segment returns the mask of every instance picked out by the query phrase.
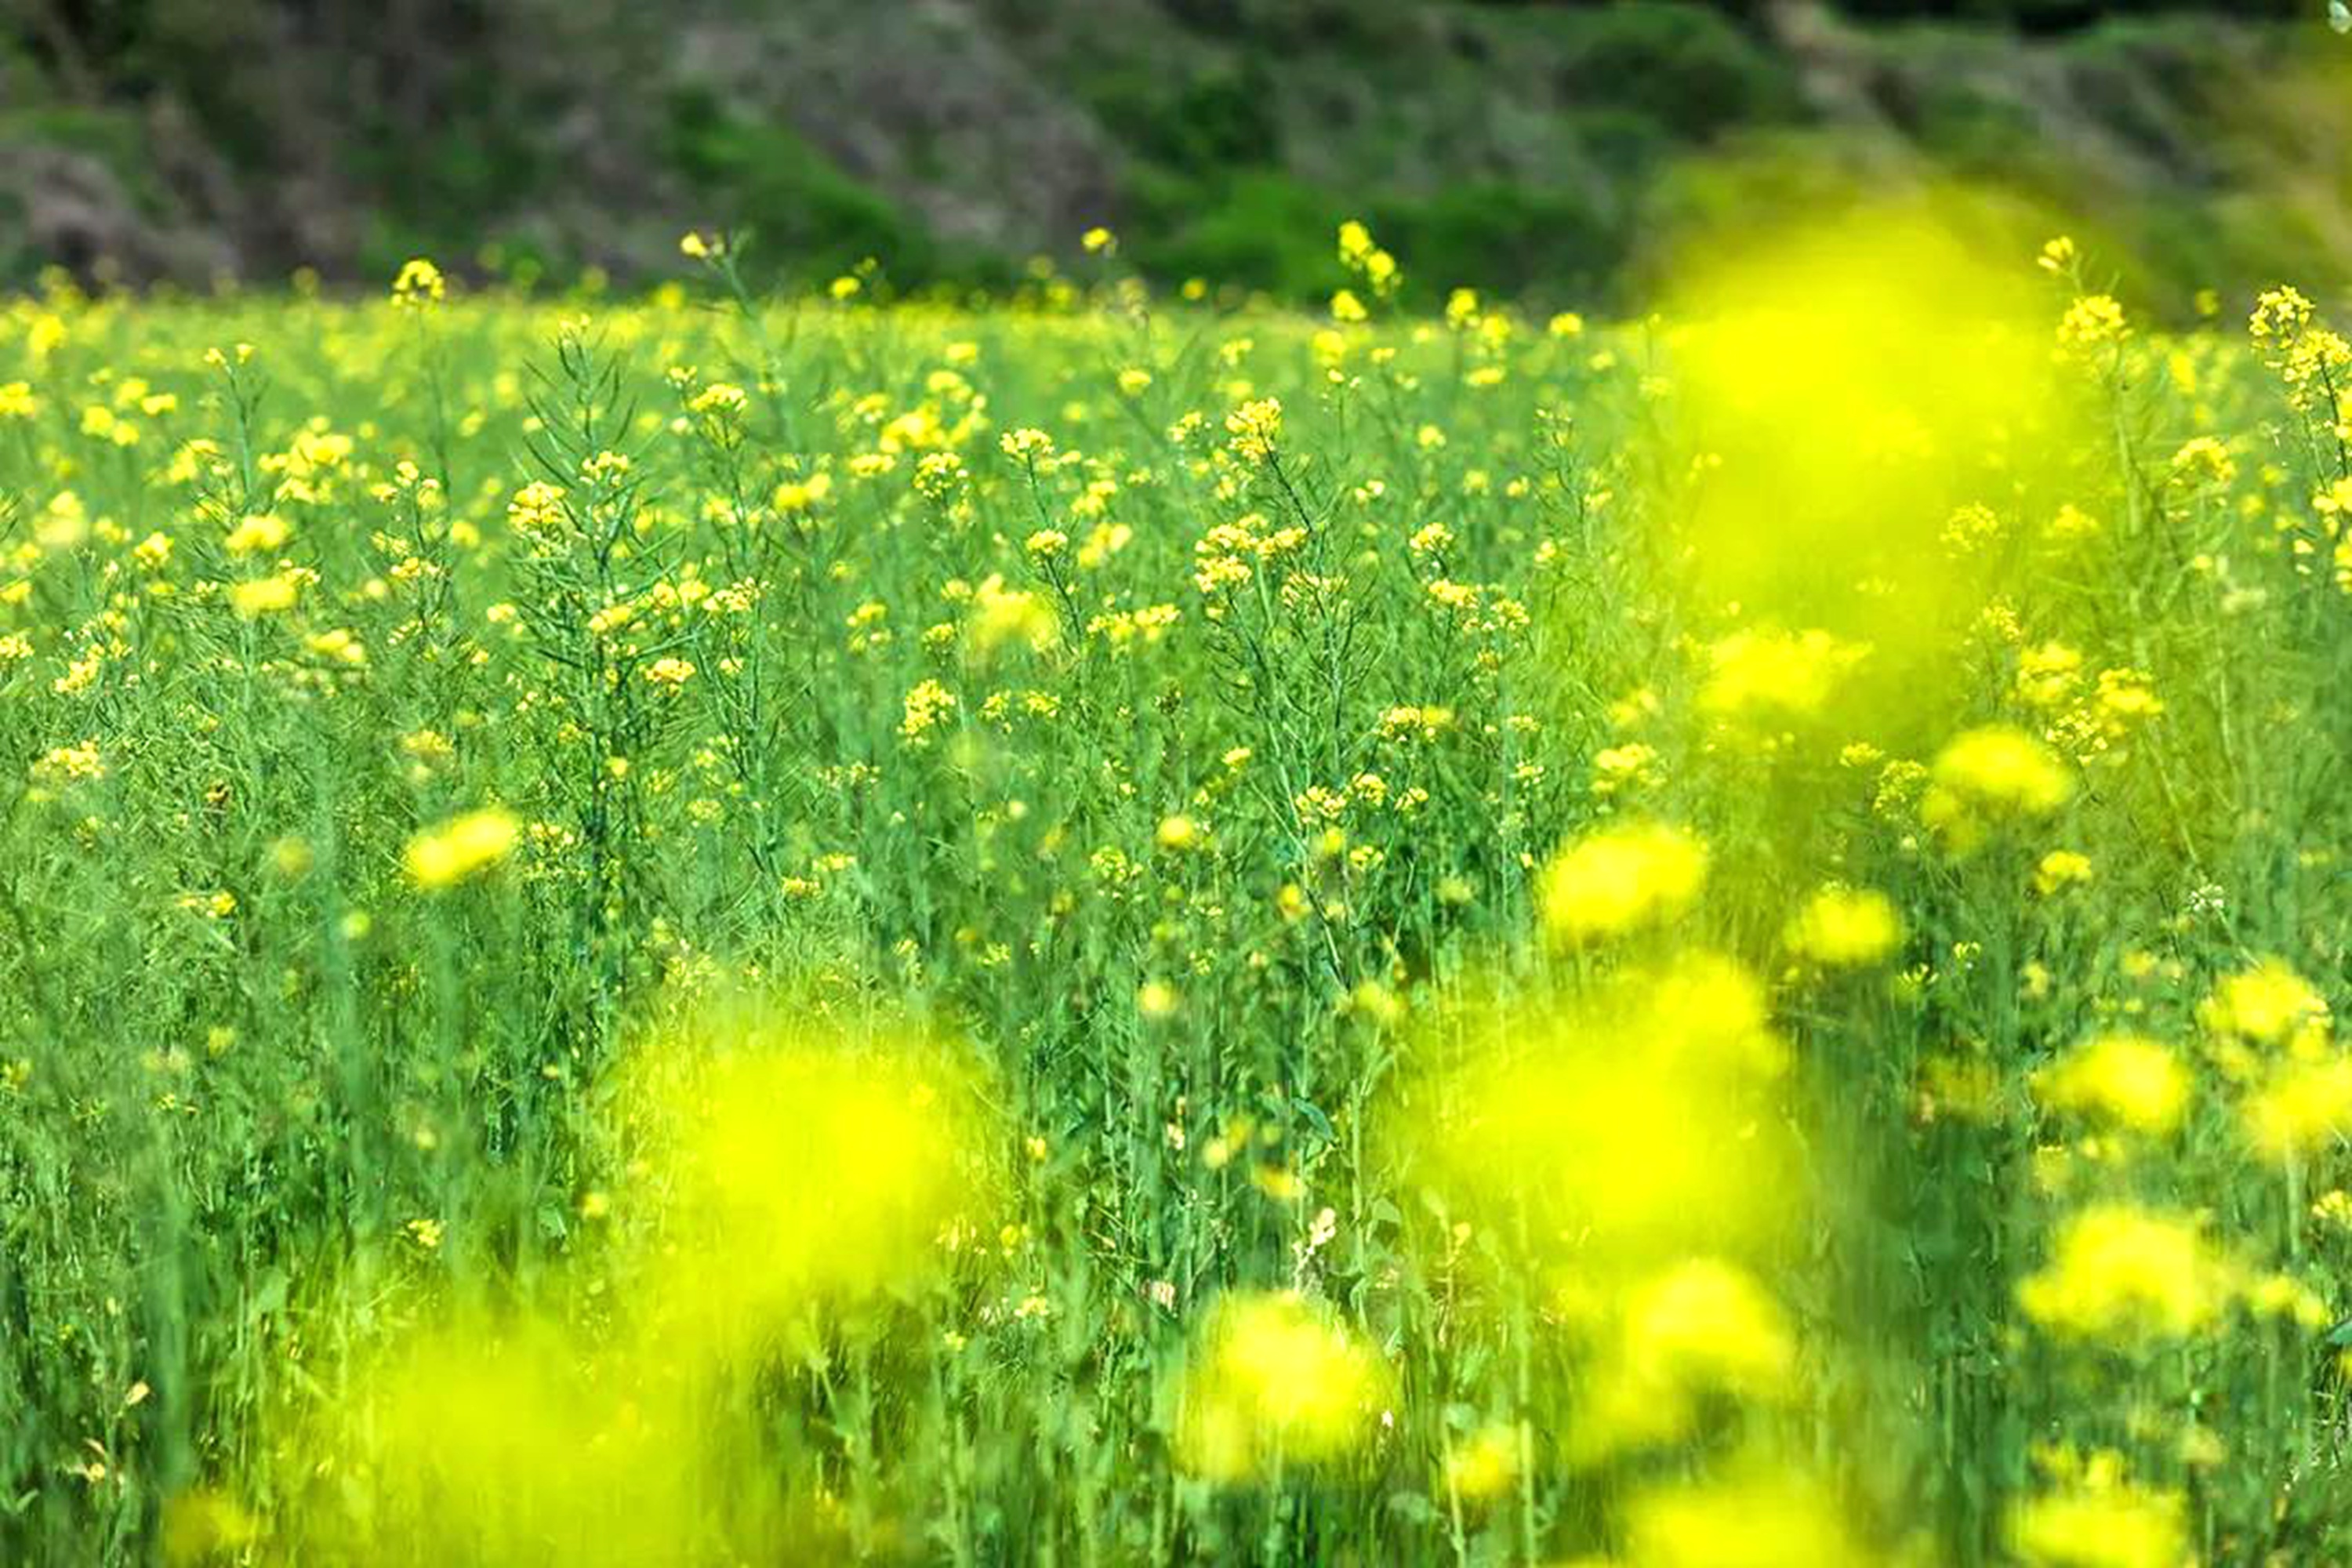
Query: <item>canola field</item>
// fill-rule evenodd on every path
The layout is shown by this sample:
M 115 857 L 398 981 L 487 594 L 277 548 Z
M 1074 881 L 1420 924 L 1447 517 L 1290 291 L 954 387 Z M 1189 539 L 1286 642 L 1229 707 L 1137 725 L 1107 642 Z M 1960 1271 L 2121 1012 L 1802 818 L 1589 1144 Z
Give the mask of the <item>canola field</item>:
M 756 249 L 690 235 L 675 283 L 644 298 L 530 297 L 414 263 L 380 296 L 83 297 L 64 282 L 0 307 L 0 1552 L 7 1564 L 1558 1563 L 1593 1568 L 2172 1568 L 2352 1562 L 2352 1058 L 2333 1012 L 2352 995 L 2352 347 L 2291 287 L 2157 321 L 2118 303 L 2070 241 L 2015 256 L 1906 209 L 1750 247 L 1679 279 L 1650 320 L 1606 325 L 1456 292 L 1419 314 L 1374 235 L 1340 231 L 1326 312 L 1133 284 L 1099 231 L 1082 266 L 987 300 L 898 300 L 869 271 L 803 299 L 762 294 Z

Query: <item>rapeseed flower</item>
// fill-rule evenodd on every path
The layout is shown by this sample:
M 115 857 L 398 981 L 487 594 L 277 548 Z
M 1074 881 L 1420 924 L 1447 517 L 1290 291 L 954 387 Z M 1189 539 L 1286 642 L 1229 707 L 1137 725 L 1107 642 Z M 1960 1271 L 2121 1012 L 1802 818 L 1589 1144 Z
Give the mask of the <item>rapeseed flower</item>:
M 2073 796 L 2075 781 L 2050 748 L 2025 731 L 2008 725 L 1991 725 L 1965 731 L 1948 743 L 1932 764 L 1929 787 L 1920 805 L 1922 821 L 1941 834 L 1957 853 L 1967 853 L 2002 824 L 2044 818 L 2060 810 Z
M 2095 1455 L 2067 1485 L 2014 1504 L 2008 1522 L 2011 1547 L 2030 1568 L 2181 1568 L 2194 1560 L 2189 1548 L 2184 1499 L 2179 1492 L 2140 1487 L 2125 1479 L 2116 1455 Z
M 1759 1462 L 1747 1473 L 1656 1488 L 1636 1496 L 1627 1509 L 1622 1568 L 1862 1568 L 1883 1562 L 1883 1555 L 1865 1551 L 1827 1489 L 1797 1473 L 1780 1471 Z
M 1564 847 L 1544 870 L 1538 889 L 1545 933 L 1562 946 L 1579 945 L 1668 921 L 1685 912 L 1696 900 L 1705 881 L 1709 858 L 1704 843 L 1683 829 L 1660 824 L 1639 823 L 1600 829 Z
M 2214 1035 L 2274 1047 L 2307 1032 L 2325 1030 L 2330 1018 L 2326 998 L 2290 967 L 2277 959 L 2266 959 L 2248 969 L 2221 978 L 2198 1010 L 2199 1022 Z
M 1788 1047 L 1770 1027 L 1761 985 L 1732 961 L 1689 954 L 1659 970 L 1625 973 L 1585 994 L 1517 1008 L 1485 1024 L 1462 1068 L 1448 1075 L 1442 1093 L 1456 1112 L 1441 1124 L 1401 1135 L 1432 1197 L 1444 1209 L 1526 1236 L 1526 1266 L 1562 1279 L 1634 1277 L 1699 1255 L 1738 1259 L 1778 1235 L 1804 1208 L 1804 1190 L 1779 1099 Z
M 834 1319 L 940 1277 L 953 1257 L 953 1239 L 989 1190 L 976 1152 L 981 1117 L 970 1076 L 949 1053 L 910 1036 L 849 1041 L 821 1024 L 743 1005 L 712 1007 L 654 1032 L 622 1066 L 614 1087 L 614 1135 L 631 1150 L 632 1185 L 616 1195 L 621 1208 L 646 1217 L 627 1237 L 624 1270 L 654 1289 L 646 1309 L 672 1356 L 717 1365 L 771 1346 L 825 1314 Z
M 2188 1335 L 2212 1325 L 2229 1300 L 2232 1274 L 2225 1261 L 2213 1252 L 2195 1220 L 2116 1203 L 2101 1203 L 2072 1215 L 2059 1228 L 2046 1267 L 2021 1281 L 2017 1297 L 2026 1315 L 2055 1335 L 2130 1346 Z
M 426 890 L 438 890 L 469 879 L 508 858 L 520 840 L 520 827 L 514 816 L 503 809 L 488 807 L 460 815 L 412 837 L 406 847 L 403 861 L 411 882 Z
M 2067 889 L 2088 884 L 2095 876 L 2093 865 L 2087 857 L 2076 851 L 2059 849 L 2046 853 L 2037 865 L 2033 880 L 2034 891 L 2043 898 L 2053 897 Z
M 1699 709 L 1712 715 L 1752 724 L 1791 724 L 1822 716 L 1845 677 L 1868 656 L 1866 647 L 1839 639 L 1824 630 L 1813 629 L 1793 634 L 1768 631 L 1741 631 L 1717 641 L 1707 650 L 1708 675 L 1698 697 Z
M 1482 1427 L 1448 1450 L 1444 1464 L 1442 1482 L 1448 1494 L 1473 1505 L 1491 1501 L 1512 1490 L 1521 1473 L 1521 1433 L 1517 1426 L 1497 1423 Z
M 2051 1108 L 2089 1115 L 2131 1131 L 2161 1135 L 2177 1126 L 2189 1100 L 2190 1082 L 2187 1069 L 2175 1053 L 2157 1041 L 2129 1034 L 2109 1034 L 2088 1042 L 2035 1078 L 2035 1096 Z
M 1748 1273 L 1717 1258 L 1692 1258 L 1635 1285 L 1622 1306 L 1618 1331 L 1585 1379 L 1570 1435 L 1570 1449 L 1580 1460 L 1593 1462 L 1633 1447 L 1679 1440 L 1690 1433 L 1705 1400 L 1725 1397 L 1758 1402 L 1776 1402 L 1792 1392 L 1795 1382 L 1798 1346 L 1782 1310 Z
M 1370 1440 L 1387 1384 L 1386 1369 L 1371 1351 L 1326 1309 L 1294 1292 L 1240 1294 L 1219 1303 L 1180 1384 L 1178 1447 L 1188 1468 L 1213 1479 L 1233 1482 L 1294 1466 L 1311 1466 L 1341 1458 Z
M 422 310 L 441 303 L 446 297 L 446 284 L 441 270 L 429 258 L 415 258 L 403 264 L 390 290 L 394 306 L 404 310 Z
M 1832 885 L 1812 893 L 1790 921 L 1784 939 L 1789 950 L 1801 960 L 1825 969 L 1858 968 L 1878 963 L 1894 951 L 1902 941 L 1903 923 L 1892 901 L 1882 892 Z
M 2263 1158 L 2283 1164 L 2303 1160 L 2352 1133 L 2352 1056 L 2330 1051 L 2276 1064 L 2247 1093 L 2240 1110 L 2249 1141 Z

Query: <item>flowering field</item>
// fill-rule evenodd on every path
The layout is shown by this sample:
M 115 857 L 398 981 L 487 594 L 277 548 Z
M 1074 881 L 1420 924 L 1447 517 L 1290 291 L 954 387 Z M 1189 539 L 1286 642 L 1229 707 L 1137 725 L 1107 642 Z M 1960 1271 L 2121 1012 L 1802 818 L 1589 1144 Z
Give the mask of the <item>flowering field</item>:
M 1405 310 L 1399 260 L 1349 225 L 1314 317 L 1196 289 L 1149 298 L 1098 233 L 1087 268 L 989 302 L 906 301 L 862 273 L 808 300 L 757 296 L 755 254 L 689 236 L 679 282 L 646 300 L 530 300 L 411 264 L 384 300 L 22 298 L 0 315 L 0 1561 L 30 1563 L 1569 1563 L 1640 1568 L 2322 1563 L 2350 1560 L 2351 1059 L 2329 1008 L 2351 993 L 2352 352 L 2299 293 L 2200 302 L 2202 325 L 2171 331 L 2121 308 L 2071 243 L 2011 258 L 1891 213 L 1691 272 L 1650 321 L 1612 327 L 1454 294 L 1440 315 Z

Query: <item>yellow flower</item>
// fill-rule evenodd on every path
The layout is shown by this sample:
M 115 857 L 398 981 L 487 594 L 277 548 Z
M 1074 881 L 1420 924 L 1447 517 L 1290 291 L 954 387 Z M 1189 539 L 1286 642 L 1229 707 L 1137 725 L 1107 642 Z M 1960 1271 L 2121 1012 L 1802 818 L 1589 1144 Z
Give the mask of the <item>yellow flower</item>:
M 2330 1017 L 2327 1004 L 2315 989 L 2280 960 L 2267 959 L 2247 970 L 2223 978 L 2197 1010 L 2200 1023 L 2215 1035 L 2240 1038 L 2260 1045 L 2277 1046 L 2305 1031 L 2325 1029 Z
M 369 661 L 365 645 L 350 629 L 337 627 L 309 635 L 303 640 L 305 649 L 320 658 L 352 668 L 364 668 Z
M 2194 1561 L 2185 1521 L 2184 1499 L 2179 1492 L 2146 1489 L 2125 1481 L 2113 1455 L 2096 1458 L 2079 1482 L 2013 1506 L 2009 1521 L 2010 1541 L 2019 1557 L 2032 1568 L 2179 1568 Z
M 1798 957 L 1824 968 L 1852 968 L 1875 963 L 1891 952 L 1903 938 L 1902 921 L 1890 900 L 1876 890 L 1825 886 L 1813 894 L 1791 921 L 1786 935 L 1787 945 Z
M 1234 1480 L 1289 1466 L 1315 1464 L 1344 1456 L 1371 1436 L 1374 1412 L 1388 1381 L 1381 1363 L 1346 1327 L 1294 1292 L 1234 1296 L 1222 1304 L 1182 1377 L 1179 1448 L 1188 1468 L 1213 1479 Z
M 158 1544 L 162 1561 L 170 1568 L 191 1568 L 196 1564 L 233 1560 L 259 1538 L 260 1525 L 250 1513 L 231 1497 L 215 1490 L 196 1489 L 174 1493 L 163 1501 L 158 1525 Z
M 1038 652 L 1049 648 L 1059 639 L 1060 623 L 1051 605 L 1036 593 L 1006 588 L 1001 574 L 992 574 L 974 587 L 965 629 L 976 652 L 986 655 L 1008 645 L 1020 644 Z
M 789 514 L 808 510 L 825 500 L 832 489 L 832 475 L 821 472 L 813 475 L 803 481 L 788 481 L 780 485 L 772 496 L 772 504 L 777 511 Z
M 1624 1563 L 1634 1568 L 1862 1568 L 1883 1560 L 1861 1548 L 1828 1490 L 1799 1476 L 1759 1469 L 1753 1474 L 1657 1488 L 1634 1498 L 1626 1513 Z
M 1638 1286 L 1625 1305 L 1622 1329 L 1580 1406 L 1570 1445 L 1576 1458 L 1591 1461 L 1642 1446 L 1677 1441 L 1688 1434 L 1706 1398 L 1721 1394 L 1759 1401 L 1777 1400 L 1790 1390 L 1797 1363 L 1796 1342 L 1780 1308 L 1746 1271 L 1720 1259 L 1696 1257 Z
M 1454 1111 L 1434 1124 L 1403 1132 L 1432 1187 L 1456 1215 L 1524 1236 L 1527 1256 L 1517 1264 L 1568 1279 L 1655 1277 L 1696 1256 L 1738 1257 L 1782 1235 L 1807 1200 L 1786 1118 L 1775 1110 L 1788 1047 L 1771 1029 L 1762 985 L 1723 958 L 1686 955 L 1664 971 L 1623 974 L 1566 1005 L 1501 1009 L 1477 1029 L 1446 1093 Z
M 633 1148 L 642 1150 L 617 1206 L 661 1213 L 663 1225 L 635 1238 L 647 1251 L 637 1264 L 666 1282 L 661 1300 L 645 1304 L 677 1356 L 719 1358 L 772 1343 L 780 1331 L 815 1304 L 861 1301 L 932 1278 L 976 1235 L 969 1221 L 985 1209 L 986 1174 L 968 1159 L 984 1126 L 974 1084 L 950 1057 L 917 1037 L 866 1039 L 851 1051 L 819 1021 L 775 999 L 721 1005 L 650 1038 L 625 1066 L 618 1103 Z
M 2060 1229 L 2046 1267 L 2020 1282 L 2017 1298 L 2027 1316 L 2056 1335 L 2125 1342 L 2183 1336 L 2211 1324 L 2229 1298 L 2229 1273 L 2191 1220 L 2116 1203 L 2102 1203 L 2075 1213 Z
M 1021 427 L 1005 433 L 1000 437 L 999 447 L 1006 456 L 1023 463 L 1039 463 L 1050 461 L 1055 452 L 1055 441 L 1045 431 L 1034 427 Z
M 1282 430 L 1283 408 L 1278 399 L 1268 397 L 1244 403 L 1226 417 L 1225 426 L 1236 456 L 1251 463 L 1264 462 L 1272 458 Z
M 258 514 L 246 517 L 224 539 L 224 547 L 233 554 L 252 554 L 276 552 L 285 544 L 290 531 L 284 521 L 273 514 Z
M 1705 879 L 1709 858 L 1704 843 L 1679 828 L 1658 824 L 1635 824 L 1601 829 L 1564 847 L 1542 874 L 1539 890 L 1542 925 L 1549 935 L 1561 945 L 1581 944 L 1675 919 L 1696 900 Z
M 405 262 L 398 272 L 392 289 L 392 300 L 395 307 L 405 310 L 421 310 L 443 301 L 446 292 L 445 278 L 437 267 L 428 258 L 417 258 Z
M 30 773 L 35 782 L 52 786 L 105 778 L 109 770 L 96 742 L 92 741 L 52 748 L 32 764 Z
M 2235 479 L 2238 471 L 2235 460 L 2223 442 L 2209 436 L 2201 436 L 2189 439 L 2177 450 L 2171 459 L 2172 476 L 2176 481 L 2196 486 L 2226 487 Z
M 1625 791 L 1654 785 L 1658 781 L 1660 759 L 1655 749 L 1643 742 L 1630 742 L 1621 745 L 1605 748 L 1594 754 L 1591 786 L 1594 795 L 1605 798 Z
M 2190 1087 L 2187 1070 L 2175 1054 L 2158 1042 L 2137 1036 L 2118 1034 L 2094 1038 L 2036 1078 L 2036 1097 L 2052 1108 L 2095 1116 L 2123 1129 L 2160 1135 L 2176 1126 L 2187 1103 Z
M 2010 820 L 2046 817 L 2060 809 L 2073 795 L 2075 782 L 2051 748 L 2023 731 L 2009 725 L 1990 725 L 1964 732 L 1947 744 L 1933 763 L 1930 786 L 1921 804 L 1921 816 L 1927 826 L 1942 834 L 1956 851 L 1965 852 L 1979 843 L 1992 826 Z
M 1402 281 L 1402 274 L 1391 254 L 1377 246 L 1366 226 L 1360 221 L 1349 220 L 1340 226 L 1338 237 L 1339 257 L 1344 267 L 1364 278 L 1378 297 L 1385 299 L 1394 292 Z
M 699 390 L 688 402 L 689 412 L 704 416 L 723 426 L 739 418 L 749 405 L 749 396 L 742 387 L 730 383 L 714 382 Z
M 2020 650 L 2014 689 L 2019 699 L 2030 706 L 2041 709 L 2052 709 L 2064 700 L 2080 679 L 2083 657 L 2079 651 L 2064 644 L 2052 641 Z
M 2097 679 L 2096 716 L 2101 731 L 2112 739 L 2122 739 L 2133 724 L 2144 722 L 2164 713 L 2164 701 L 2155 693 L 2150 677 L 2144 672 L 2125 668 L 2103 669 Z
M 249 619 L 290 609 L 298 600 L 300 580 L 295 573 L 284 572 L 267 577 L 236 583 L 230 589 L 231 605 L 240 616 Z
M 493 806 L 464 814 L 413 836 L 406 847 L 404 862 L 410 879 L 420 888 L 433 891 L 457 884 L 508 858 L 518 843 L 520 829 L 513 816 Z
M 2280 1064 L 2245 1100 L 2240 1110 L 2251 1142 L 2263 1157 L 2283 1164 L 2301 1159 L 2352 1132 L 2352 1058 L 2340 1054 Z
M 2130 329 L 2119 302 L 2105 293 L 2079 297 L 2071 303 L 2058 329 L 2059 342 L 2065 348 L 2080 354 L 2105 344 L 2119 344 L 2130 336 Z
M 2093 879 L 2094 868 L 2091 860 L 2078 852 L 2061 849 L 2051 851 L 2042 857 L 2037 867 L 2033 882 L 2035 892 L 2045 898 L 2052 897 L 2070 887 L 2087 883 Z
M 527 535 L 547 535 L 559 531 L 565 521 L 564 489 L 545 480 L 533 480 L 519 489 L 509 501 L 507 513 L 509 525 L 519 532 Z
M 927 743 L 930 731 L 944 721 L 960 704 L 956 696 L 935 679 L 924 679 L 908 690 L 904 700 L 899 732 L 904 740 L 918 745 Z
M 1444 1483 L 1447 1492 L 1467 1503 L 1482 1503 L 1499 1498 L 1512 1489 L 1519 1474 L 1520 1446 L 1518 1428 L 1499 1422 L 1479 1429 L 1446 1453 L 1444 1468 Z
M 1699 696 L 1699 707 L 1710 714 L 1752 722 L 1784 723 L 1819 716 L 1833 694 L 1839 680 L 1867 655 L 1867 649 L 1815 629 L 1798 633 L 1743 631 L 1719 640 L 1709 650 L 1710 675 Z

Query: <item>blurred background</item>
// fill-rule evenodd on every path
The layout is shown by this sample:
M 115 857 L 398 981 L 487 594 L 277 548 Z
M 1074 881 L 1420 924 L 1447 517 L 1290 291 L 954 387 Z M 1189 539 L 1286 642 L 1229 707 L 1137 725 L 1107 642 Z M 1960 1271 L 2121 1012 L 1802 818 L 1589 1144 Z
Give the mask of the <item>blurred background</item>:
M 1858 188 L 1948 180 L 1999 188 L 1987 216 L 2032 238 L 2050 213 L 2118 266 L 2141 308 L 2184 313 L 2200 286 L 2231 290 L 2282 278 L 2333 288 L 2352 258 L 2352 41 L 2331 26 L 2328 0 L 1625 0 L 1611 4 L 1365 0 L 0 0 L 0 285 L 60 264 L 89 280 L 203 287 L 314 271 L 329 284 L 379 286 L 410 254 L 528 284 L 603 276 L 625 288 L 677 272 L 677 236 L 688 226 L 753 230 L 763 278 L 820 281 L 872 256 L 895 288 L 1003 286 L 1044 255 L 1072 262 L 1087 226 L 1108 223 L 1122 237 L 1118 263 L 1171 285 L 1192 277 L 1303 299 L 1331 287 L 1334 225 L 1361 216 L 1428 292 L 1456 283 L 1594 309 L 1630 309 L 1681 246 L 1734 243 L 1742 225 Z

